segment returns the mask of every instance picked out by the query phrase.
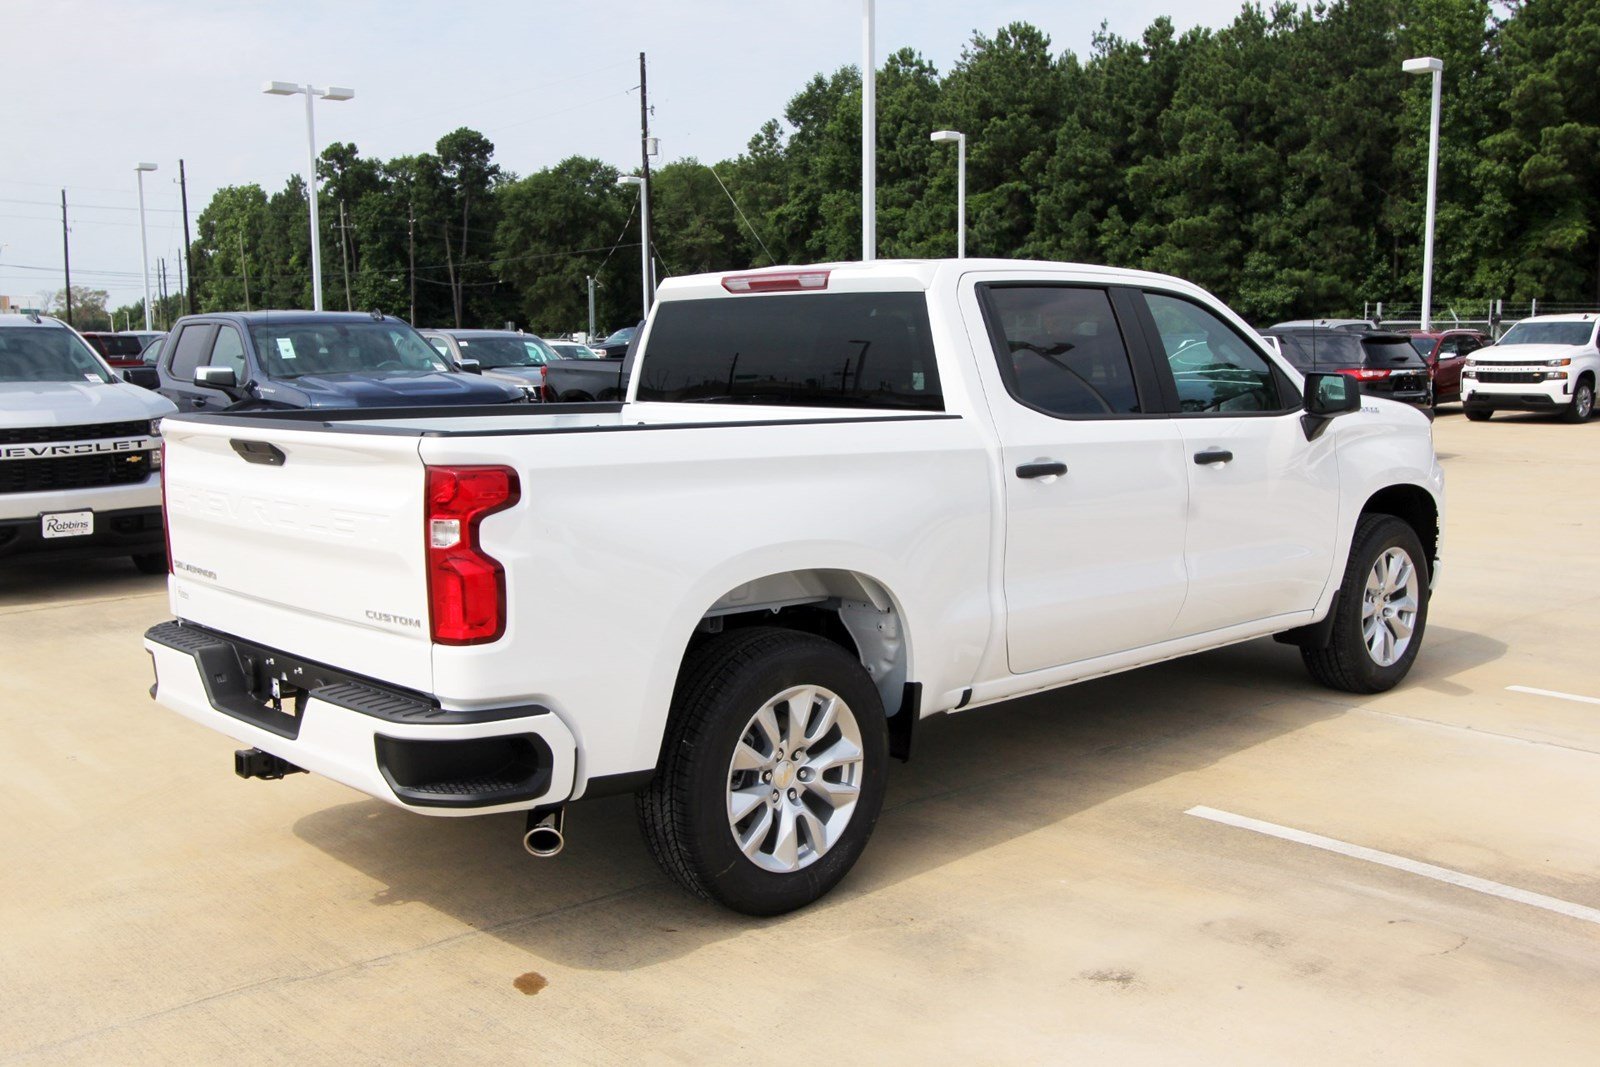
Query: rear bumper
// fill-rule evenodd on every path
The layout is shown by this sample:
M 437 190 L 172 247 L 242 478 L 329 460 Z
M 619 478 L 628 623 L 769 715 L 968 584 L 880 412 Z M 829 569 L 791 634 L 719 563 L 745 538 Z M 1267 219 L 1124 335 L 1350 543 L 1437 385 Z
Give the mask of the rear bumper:
M 0 519 L 0 562 L 18 561 L 40 562 L 135 555 L 166 551 L 161 508 L 156 506 L 106 511 L 94 510 L 94 533 L 74 537 L 44 538 L 39 515 L 22 518 Z M 72 509 L 63 507 L 54 510 L 66 511 Z
M 154 661 L 156 682 L 151 695 L 163 705 L 200 724 L 386 802 L 424 814 L 460 815 L 522 810 L 566 801 L 573 790 L 576 746 L 572 734 L 555 714 L 540 706 L 450 711 L 420 695 L 397 690 L 191 625 L 169 621 L 146 632 L 144 645 Z M 281 712 L 268 705 L 274 678 L 279 682 Z

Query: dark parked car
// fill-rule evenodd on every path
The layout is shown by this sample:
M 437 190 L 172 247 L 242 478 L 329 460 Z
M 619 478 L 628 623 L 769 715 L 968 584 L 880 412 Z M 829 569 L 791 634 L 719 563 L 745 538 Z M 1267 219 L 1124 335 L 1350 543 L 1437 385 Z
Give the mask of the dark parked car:
M 180 411 L 282 408 L 357 408 L 509 403 L 524 401 L 524 391 L 512 385 L 460 372 L 403 320 L 374 313 L 277 311 L 196 315 L 179 319 L 163 344 L 158 361 L 160 392 L 178 405 Z
M 535 398 L 550 402 L 620 401 L 626 392 L 626 382 L 623 356 L 606 357 L 593 353 L 573 358 L 561 358 L 552 344 L 533 335 L 508 331 L 478 330 L 426 330 L 422 333 L 440 353 L 451 359 L 458 368 L 527 385 Z
M 589 346 L 609 358 L 618 358 L 624 356 L 627 349 L 643 324 L 625 327 L 610 334 L 605 339 Z
M 559 358 L 548 344 L 536 336 L 515 331 L 490 330 L 425 329 L 419 332 L 436 350 L 460 370 L 507 382 L 523 390 L 530 400 L 542 400 L 546 398 L 544 365 Z
M 1285 358 L 1303 372 L 1337 372 L 1356 380 L 1362 392 L 1430 409 L 1433 397 L 1429 365 L 1405 334 L 1355 330 L 1293 327 L 1272 327 L 1264 334 L 1277 338 Z
M 1469 354 L 1493 343 L 1488 336 L 1476 330 L 1454 329 L 1428 332 L 1416 331 L 1410 334 L 1412 344 L 1428 363 L 1432 371 L 1435 404 L 1461 401 L 1461 373 Z

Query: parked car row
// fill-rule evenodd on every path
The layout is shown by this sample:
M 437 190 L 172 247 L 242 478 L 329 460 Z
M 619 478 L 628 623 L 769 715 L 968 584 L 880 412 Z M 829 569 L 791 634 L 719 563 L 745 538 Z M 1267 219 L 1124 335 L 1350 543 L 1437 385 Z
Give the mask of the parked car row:
M 1304 320 L 1277 324 L 1261 332 L 1298 369 L 1342 373 L 1358 382 L 1362 392 L 1432 409 L 1441 403 L 1460 402 L 1468 419 L 1486 421 L 1497 409 L 1557 414 L 1569 422 L 1585 422 L 1593 413 L 1596 386 L 1600 378 L 1600 316 L 1589 314 L 1536 316 L 1517 323 L 1496 342 L 1478 330 L 1455 329 L 1401 333 L 1384 331 L 1364 320 Z

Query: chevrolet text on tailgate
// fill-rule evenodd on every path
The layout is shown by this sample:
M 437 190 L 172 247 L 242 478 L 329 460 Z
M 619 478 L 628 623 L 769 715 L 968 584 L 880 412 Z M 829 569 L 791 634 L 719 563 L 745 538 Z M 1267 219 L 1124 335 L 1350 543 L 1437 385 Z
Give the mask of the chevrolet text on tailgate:
M 526 848 L 543 856 L 561 849 L 564 805 L 579 798 L 635 791 L 644 835 L 662 867 L 689 890 L 751 915 L 785 912 L 826 894 L 860 857 L 881 809 L 890 757 L 908 758 L 917 721 L 1268 634 L 1298 646 L 1316 682 L 1358 693 L 1397 685 L 1419 655 L 1439 553 L 1443 481 L 1424 414 L 1386 399 L 1362 396 L 1343 374 L 1299 374 L 1213 296 L 1170 276 L 1068 264 L 961 260 L 827 265 L 668 280 L 645 327 L 624 402 L 553 407 L 184 415 L 166 423 L 172 620 L 148 632 L 160 703 L 242 742 L 235 768 L 247 778 L 313 771 L 420 814 L 527 811 Z

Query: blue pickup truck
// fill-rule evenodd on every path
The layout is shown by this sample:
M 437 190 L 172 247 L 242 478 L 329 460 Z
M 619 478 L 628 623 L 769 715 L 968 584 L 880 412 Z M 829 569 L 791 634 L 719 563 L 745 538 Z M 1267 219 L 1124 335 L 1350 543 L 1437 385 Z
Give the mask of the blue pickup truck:
M 459 372 L 403 320 L 376 313 L 285 311 L 199 314 L 179 319 L 163 343 L 158 363 L 159 391 L 183 411 L 404 407 L 525 403 L 526 393 L 513 385 Z

